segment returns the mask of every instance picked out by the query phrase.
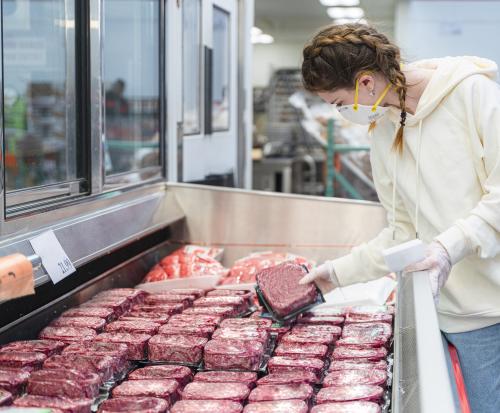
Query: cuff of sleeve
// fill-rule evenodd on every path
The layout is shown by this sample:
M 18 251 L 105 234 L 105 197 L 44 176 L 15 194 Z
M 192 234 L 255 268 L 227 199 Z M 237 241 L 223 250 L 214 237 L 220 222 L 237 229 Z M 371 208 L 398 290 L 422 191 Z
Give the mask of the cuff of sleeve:
M 356 279 L 355 274 L 352 273 L 352 269 L 357 267 L 354 264 L 352 255 L 349 254 L 342 257 L 332 260 L 332 264 L 334 271 L 336 279 L 332 279 L 332 282 L 340 287 L 344 287 L 358 282 L 360 281 Z
M 461 260 L 466 256 L 472 253 L 472 251 L 465 234 L 458 226 L 454 225 L 436 237 L 435 240 L 441 243 L 444 247 L 448 253 L 450 257 L 451 264 L 454 265 Z

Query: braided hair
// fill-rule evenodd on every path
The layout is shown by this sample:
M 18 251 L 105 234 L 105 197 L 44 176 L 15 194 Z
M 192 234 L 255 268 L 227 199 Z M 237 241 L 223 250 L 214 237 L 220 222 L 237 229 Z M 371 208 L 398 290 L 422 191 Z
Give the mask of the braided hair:
M 399 47 L 392 43 L 386 36 L 370 26 L 358 23 L 351 24 L 335 25 L 328 26 L 317 33 L 311 41 L 306 44 L 303 50 L 302 78 L 305 89 L 312 92 L 332 91 L 341 88 L 354 88 L 357 76 L 363 72 L 380 72 L 392 84 L 399 97 L 401 110 L 400 125 L 392 148 L 401 154 L 403 149 L 403 135 L 406 119 L 406 106 L 405 106 L 407 87 L 405 76 L 400 67 L 401 57 Z

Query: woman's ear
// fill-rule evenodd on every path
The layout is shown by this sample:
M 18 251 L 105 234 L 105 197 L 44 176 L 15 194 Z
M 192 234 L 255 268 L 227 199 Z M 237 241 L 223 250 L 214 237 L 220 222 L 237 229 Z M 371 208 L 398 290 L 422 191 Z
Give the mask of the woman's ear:
M 360 87 L 361 85 L 368 89 L 369 92 L 372 92 L 374 88 L 374 79 L 372 75 L 368 74 L 362 74 L 358 80 Z

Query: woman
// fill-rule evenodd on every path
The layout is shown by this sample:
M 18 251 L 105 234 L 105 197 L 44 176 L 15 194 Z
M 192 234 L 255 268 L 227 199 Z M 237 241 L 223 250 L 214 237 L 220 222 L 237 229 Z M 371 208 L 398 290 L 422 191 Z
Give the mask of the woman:
M 338 108 L 342 115 L 353 122 L 370 125 L 372 136 L 371 161 L 375 186 L 381 203 L 387 211 L 389 225 L 372 240 L 355 248 L 346 256 L 324 263 L 303 279 L 302 283 L 314 281 L 324 290 L 365 281 L 385 275 L 389 272 L 381 255 L 382 250 L 417 237 L 428 243 L 427 258 L 406 271 L 428 270 L 442 330 L 447 339 L 457 347 L 473 413 L 500 412 L 500 87 L 494 80 L 497 68 L 494 62 L 474 57 L 450 57 L 416 62 L 408 65 L 401 65 L 400 49 L 372 27 L 360 24 L 331 25 L 321 31 L 304 47 L 302 71 L 304 87 Z

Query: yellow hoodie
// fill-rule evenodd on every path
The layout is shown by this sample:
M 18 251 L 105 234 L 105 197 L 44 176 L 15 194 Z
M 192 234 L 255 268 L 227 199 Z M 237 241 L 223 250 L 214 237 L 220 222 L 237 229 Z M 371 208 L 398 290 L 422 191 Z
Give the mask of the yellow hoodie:
M 380 253 L 384 249 L 415 238 L 417 231 L 419 238 L 428 243 L 435 239 L 442 243 L 450 255 L 453 266 L 448 280 L 441 292 L 438 310 L 441 329 L 446 332 L 464 332 L 500 323 L 500 87 L 494 80 L 498 69 L 494 62 L 476 57 L 448 57 L 415 62 L 411 66 L 436 69 L 418 103 L 415 115 L 408 114 L 404 135 L 404 150 L 402 156 L 396 155 L 391 149 L 401 112 L 393 107 L 373 131 L 371 158 L 374 181 L 381 203 L 387 211 L 389 225 L 374 239 L 352 249 L 350 254 L 332 261 L 341 286 L 381 277 L 389 272 Z

